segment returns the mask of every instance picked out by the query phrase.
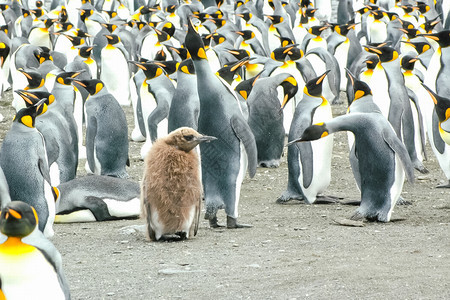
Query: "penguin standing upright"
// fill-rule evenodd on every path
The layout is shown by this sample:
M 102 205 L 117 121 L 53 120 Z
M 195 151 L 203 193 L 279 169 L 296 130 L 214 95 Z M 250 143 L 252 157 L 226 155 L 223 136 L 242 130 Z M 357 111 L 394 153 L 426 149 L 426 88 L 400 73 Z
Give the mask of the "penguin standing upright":
M 141 190 L 141 203 L 143 215 L 146 222 L 147 232 L 150 239 L 156 241 L 166 235 L 176 235 L 183 239 L 196 235 L 198 229 L 202 194 L 202 184 L 201 180 L 198 154 L 194 149 L 199 143 L 215 140 L 216 138 L 200 134 L 191 128 L 181 127 L 168 135 L 156 141 L 146 157 Z
M 168 133 L 180 127 L 189 127 L 196 130 L 198 127 L 198 117 L 200 108 L 200 104 L 197 89 L 197 85 L 194 65 L 192 59 L 187 59 L 180 63 L 177 72 L 177 85 L 170 107 L 168 118 Z
M 318 198 L 322 200 L 330 200 L 328 197 L 320 195 L 329 185 L 331 181 L 331 157 L 333 145 L 333 136 L 324 138 L 320 143 L 315 142 L 291 145 L 288 147 L 288 167 L 289 173 L 287 190 L 278 198 L 277 203 L 283 204 L 293 199 L 302 200 L 310 204 L 314 203 Z M 332 118 L 331 106 L 326 99 L 322 95 L 322 84 L 325 77 L 328 73 L 328 71 L 321 75 L 308 81 L 303 91 L 303 98 L 297 106 L 290 130 L 289 135 L 290 142 L 302 134 L 306 128 L 312 124 L 322 122 L 326 122 Z
M 130 89 L 129 84 L 130 74 L 128 66 L 129 55 L 120 41 L 120 38 L 116 35 L 105 35 L 108 40 L 108 44 L 101 51 L 101 66 L 100 79 L 105 85 L 108 90 L 114 97 L 120 105 L 130 105 Z
M 51 237 L 54 233 L 52 228 L 55 215 L 55 209 L 48 166 L 44 141 L 42 136 L 35 127 L 35 119 L 39 109 L 46 109 L 46 105 L 43 104 L 44 100 L 42 100 L 37 104 L 30 107 L 21 109 L 15 116 L 12 126 L 6 135 L 3 141 L 0 152 L 0 165 L 4 172 L 8 183 L 11 199 L 23 201 L 31 205 L 36 209 L 39 219 L 39 230 L 43 232 L 46 237 Z
M 438 125 L 439 133 L 442 139 L 446 144 L 450 145 L 450 120 L 449 122 L 450 114 L 450 99 L 436 94 L 430 89 L 424 86 L 429 93 L 435 105 L 435 109 L 438 120 Z
M 86 168 L 89 173 L 93 173 L 99 175 L 105 175 L 122 178 L 127 178 L 126 165 L 129 166 L 128 147 L 128 133 L 126 117 L 124 112 L 120 105 L 108 91 L 101 80 L 95 79 L 89 80 L 72 80 L 86 89 L 90 95 L 87 99 L 85 104 L 86 124 L 86 151 L 87 157 Z
M 70 290 L 63 271 L 62 264 L 62 259 L 60 253 L 50 241 L 46 239 L 40 231 L 36 229 L 38 221 L 38 215 L 35 209 L 26 203 L 19 201 L 12 201 L 1 211 L 0 220 L 0 276 L 1 280 L 0 291 L 0 298 L 5 299 L 34 299 L 38 300 L 51 299 L 70 299 Z
M 258 165 L 264 167 L 279 167 L 280 160 L 284 147 L 285 129 L 283 125 L 283 115 L 282 110 L 290 99 L 297 93 L 298 85 L 294 77 L 286 72 L 278 75 L 256 80 L 247 101 L 249 112 L 248 123 L 255 137 L 257 147 L 258 161 Z M 283 87 L 283 96 L 281 100 L 278 97 L 277 87 Z
M 137 105 L 140 105 L 142 116 L 143 127 L 145 125 L 146 141 L 140 151 L 142 160 L 144 159 L 153 142 L 159 137 L 167 135 L 168 124 L 167 119 L 169 112 L 172 99 L 175 89 L 169 78 L 164 73 L 163 69 L 156 64 L 152 63 L 146 63 L 132 62 L 137 66 L 142 69 L 146 77 L 139 89 L 139 97 Z
M 245 226 L 237 222 L 240 191 L 242 181 L 248 164 L 250 177 L 255 176 L 257 164 L 257 153 L 255 140 L 251 130 L 245 120 L 236 97 L 214 74 L 209 65 L 201 37 L 195 31 L 192 25 L 189 21 L 185 44 L 193 60 L 197 77 L 197 86 L 200 102 L 200 109 L 198 130 L 204 134 L 217 137 L 214 143 L 200 145 L 202 166 L 202 179 L 204 188 L 206 211 L 205 218 L 209 220 L 211 227 L 219 227 L 216 214 L 219 209 L 224 207 L 227 215 L 227 228 L 237 228 Z

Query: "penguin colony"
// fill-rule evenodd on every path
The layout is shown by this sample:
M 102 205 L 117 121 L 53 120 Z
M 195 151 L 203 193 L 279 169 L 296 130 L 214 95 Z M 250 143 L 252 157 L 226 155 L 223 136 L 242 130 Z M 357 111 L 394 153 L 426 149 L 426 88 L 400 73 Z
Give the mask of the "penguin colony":
M 192 237 L 197 232 L 201 198 L 206 208 L 205 217 L 213 228 L 221 226 L 215 213 L 224 208 L 227 228 L 251 227 L 237 222 L 241 184 L 246 173 L 253 178 L 257 167 L 278 167 L 287 134 L 288 183 L 277 203 L 284 203 L 295 199 L 310 203 L 335 202 L 339 199 L 323 195 L 329 185 L 334 131 L 348 131 L 350 164 L 361 195 L 361 204 L 351 218 L 389 222 L 394 204 L 405 202 L 400 196 L 405 178 L 414 181 L 414 169 L 426 174 L 425 143 L 429 143 L 447 180 L 441 187 L 450 188 L 450 88 L 447 83 L 450 76 L 450 7 L 447 0 L 400 1 L 354 0 L 339 1 L 337 15 L 332 17 L 331 0 L 316 0 L 184 1 L 168 0 L 143 2 L 139 1 L 19 1 L 12 0 L 0 3 L 0 94 L 12 88 L 16 115 L 0 149 L 0 191 L 2 212 L 0 219 L 0 299 L 19 299 L 24 282 L 1 272 L 15 262 L 25 271 L 30 261 L 39 263 L 54 280 L 44 287 L 63 298 L 69 298 L 58 252 L 46 238 L 53 236 L 53 222 L 99 221 L 138 216 L 143 209 L 150 238 L 156 240 L 167 234 L 175 234 L 182 238 Z M 122 106 L 133 106 L 134 119 L 131 140 L 142 143 L 141 156 L 146 161 L 141 193 L 137 184 L 127 180 L 128 152 L 128 127 Z M 339 103 L 339 92 L 347 92 L 348 114 L 332 118 L 330 105 Z M 89 177 L 76 178 L 77 163 L 84 157 Z M 160 174 L 178 176 L 176 188 Z M 34 289 L 45 286 L 40 282 L 30 282 Z M 175 164 L 171 174 L 165 162 Z M 22 261 L 19 253 L 28 255 Z

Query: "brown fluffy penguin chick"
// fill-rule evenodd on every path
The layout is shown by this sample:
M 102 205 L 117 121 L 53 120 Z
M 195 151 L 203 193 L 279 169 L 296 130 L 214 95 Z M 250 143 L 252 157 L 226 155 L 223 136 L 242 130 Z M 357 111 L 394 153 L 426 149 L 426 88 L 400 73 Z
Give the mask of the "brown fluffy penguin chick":
M 148 237 L 155 241 L 168 237 L 178 236 L 178 239 L 185 239 L 197 234 L 201 202 L 203 190 L 200 174 L 199 158 L 195 147 L 202 142 L 214 140 L 216 137 L 205 136 L 200 134 L 192 128 L 182 127 L 172 132 L 167 136 L 156 140 L 146 156 L 141 191 L 141 201 L 143 218 L 146 220 Z

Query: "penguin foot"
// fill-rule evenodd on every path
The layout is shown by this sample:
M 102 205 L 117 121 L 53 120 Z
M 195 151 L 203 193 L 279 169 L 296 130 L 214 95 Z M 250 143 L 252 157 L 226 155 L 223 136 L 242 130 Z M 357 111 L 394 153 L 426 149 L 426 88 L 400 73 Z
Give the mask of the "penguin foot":
M 414 168 L 418 171 L 423 174 L 428 174 L 429 172 L 429 171 L 420 161 L 416 161 L 414 164 Z
M 400 196 L 397 201 L 396 204 L 397 205 L 411 205 L 414 204 L 410 201 L 406 200 L 402 197 Z
M 219 224 L 216 216 L 215 216 L 211 219 L 209 219 L 209 222 L 210 228 L 221 228 L 226 226 L 222 225 Z
M 366 219 L 359 211 L 356 211 L 350 218 L 350 220 L 355 221 L 362 221 Z
M 340 203 L 340 200 L 344 199 L 341 197 L 331 196 L 319 195 L 316 198 L 316 202 L 315 200 L 314 204 L 331 204 Z
M 292 200 L 296 200 L 300 201 L 304 200 L 304 197 L 302 195 L 298 194 L 292 194 L 287 191 L 285 191 L 276 201 L 276 203 L 284 205 L 285 204 Z
M 237 223 L 237 218 L 232 218 L 234 217 L 227 216 L 227 228 L 231 229 L 242 228 L 250 228 L 254 226 L 247 224 L 241 224 Z
M 445 184 L 441 184 L 435 187 L 438 188 L 450 188 L 450 180 Z
M 345 205 L 358 206 L 362 203 L 361 202 L 360 200 L 348 200 L 344 201 L 339 201 L 340 204 Z

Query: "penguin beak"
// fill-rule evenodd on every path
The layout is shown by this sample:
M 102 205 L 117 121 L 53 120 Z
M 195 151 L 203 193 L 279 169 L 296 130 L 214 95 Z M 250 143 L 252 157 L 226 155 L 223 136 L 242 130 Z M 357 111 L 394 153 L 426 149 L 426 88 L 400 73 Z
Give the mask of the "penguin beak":
M 195 138 L 199 143 L 205 142 L 209 142 L 214 140 L 218 140 L 216 139 L 218 138 L 211 136 L 202 135 Z
M 330 71 L 331 70 L 327 70 L 324 74 L 320 76 L 320 78 L 316 81 L 316 85 L 318 85 L 324 80 L 326 76 Z
M 300 137 L 299 139 L 296 139 L 290 142 L 289 142 L 284 146 L 287 147 L 288 147 L 298 142 L 302 142 L 303 141 Z

